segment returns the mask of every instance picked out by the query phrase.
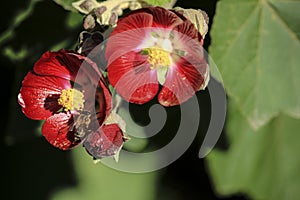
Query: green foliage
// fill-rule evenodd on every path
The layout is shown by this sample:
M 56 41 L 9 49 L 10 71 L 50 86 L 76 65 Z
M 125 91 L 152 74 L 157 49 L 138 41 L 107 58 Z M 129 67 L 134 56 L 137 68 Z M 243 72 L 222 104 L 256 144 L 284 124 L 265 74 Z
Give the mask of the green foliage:
M 229 142 L 229 148 L 225 153 L 215 149 L 207 158 L 211 177 L 217 192 L 222 195 L 231 195 L 235 193 L 246 193 L 254 199 L 294 199 L 300 196 L 298 188 L 300 184 L 300 159 L 294 155 L 299 150 L 300 106 L 300 70 L 299 66 L 300 60 L 299 54 L 300 50 L 300 28 L 299 24 L 300 18 L 299 12 L 300 6 L 300 1 L 276 0 L 250 0 L 246 1 L 228 0 L 222 0 L 217 3 L 217 8 L 211 32 L 212 44 L 209 49 L 210 54 L 220 70 L 231 103 L 228 109 L 228 117 L 226 123 L 226 131 Z
M 65 199 L 80 200 L 85 199 L 92 200 L 107 199 L 111 199 L 150 200 L 154 200 L 155 190 L 155 183 L 157 174 L 156 172 L 144 174 L 133 174 L 117 171 L 106 166 L 100 163 L 95 164 L 90 157 L 83 148 L 77 148 L 72 151 L 73 159 L 74 164 L 76 173 L 78 180 L 78 184 L 76 187 L 58 191 L 52 195 L 51 199 L 59 200 L 60 199 Z
M 216 187 L 217 192 L 223 195 L 229 195 L 240 192 L 248 194 L 254 199 L 294 199 L 300 196 L 300 192 L 299 188 L 300 182 L 300 160 L 295 154 L 299 149 L 299 138 L 300 120 L 292 118 L 286 115 L 282 115 L 275 118 L 269 123 L 261 128 L 259 131 L 253 131 L 238 109 L 237 104 L 231 102 L 229 106 L 229 111 L 227 130 L 230 143 L 229 149 L 225 152 L 215 150 L 208 155 L 208 165 L 211 173 L 211 177 Z
M 68 19 L 67 17 L 66 25 L 71 28 L 75 28 L 82 24 L 83 19 L 83 15 L 76 12 L 69 12 Z
M 15 16 L 9 16 L 9 21 L 11 22 L 8 27 L 0 36 L 1 53 L 3 57 L 8 59 L 12 62 L 17 63 L 17 62 L 29 68 L 34 65 L 31 63 L 23 63 L 25 59 L 28 62 L 28 59 L 37 59 L 45 50 L 57 50 L 63 48 L 70 48 L 75 46 L 77 41 L 77 34 L 74 35 L 74 30 L 78 31 L 79 36 L 79 28 L 82 23 L 82 15 L 74 12 L 65 12 L 64 9 L 59 7 L 52 2 L 34 0 L 30 0 L 27 5 L 19 9 Z M 40 11 L 48 6 L 49 12 Z M 56 15 L 52 16 L 50 12 L 57 12 Z
M 19 51 L 20 52 L 15 52 L 14 50 L 9 47 L 8 47 L 4 49 L 3 52 L 4 56 L 8 57 L 8 58 L 14 62 L 16 62 L 23 59 L 27 56 L 27 52 L 25 48 L 24 50 L 24 48 Z
M 7 40 L 11 38 L 14 34 L 14 29 L 16 29 L 32 12 L 35 5 L 38 1 L 39 0 L 31 0 L 29 3 L 28 7 L 23 10 L 18 14 L 17 15 L 12 17 L 13 18 L 9 20 L 12 21 L 10 27 L 3 32 L 5 33 L 1 33 L 0 36 L 0 45 Z
M 230 146 L 227 151 L 214 150 L 209 154 L 206 161 L 212 182 L 220 195 L 230 195 L 241 192 L 249 195 L 254 199 L 294 199 L 300 196 L 299 186 L 300 182 L 300 160 L 296 155 L 299 149 L 300 109 L 300 70 L 299 66 L 300 60 L 299 54 L 300 50 L 300 0 L 219 0 L 217 6 L 216 14 L 213 20 L 212 28 L 209 34 L 212 40 L 212 44 L 209 48 L 210 55 L 219 68 L 229 99 L 228 116 L 225 127 Z M 78 0 L 62 0 L 46 1 L 30 0 L 27 6 L 20 7 L 19 12 L 15 12 L 13 16 L 9 16 L 10 25 L 0 36 L 1 54 L 6 63 L 13 63 L 17 75 L 13 86 L 12 102 L 16 102 L 16 96 L 24 74 L 31 69 L 34 63 L 45 50 L 57 50 L 63 48 L 73 48 L 79 33 L 83 15 L 78 13 L 71 5 Z M 129 174 L 113 170 L 100 163 L 94 164 L 83 148 L 77 148 L 71 151 L 78 185 L 51 193 L 51 199 L 147 199 L 155 199 L 158 173 L 138 174 Z M 20 137 L 30 130 L 18 115 L 19 107 L 13 103 L 9 111 L 11 123 L 7 127 L 14 137 Z M 146 139 L 133 138 L 123 146 L 126 150 L 137 152 L 141 151 L 149 144 Z M 127 112 L 121 109 L 120 113 L 126 120 L 128 133 L 135 131 L 143 132 L 143 128 L 136 126 Z M 145 0 L 152 5 L 162 6 L 176 1 L 164 0 Z
M 54 0 L 54 2 L 55 2 L 61 6 L 66 10 L 70 11 L 74 11 L 74 12 L 76 11 L 72 5 L 72 3 L 79 1 L 77 0 Z
M 143 0 L 146 2 L 151 5 L 161 6 L 165 5 L 165 4 L 170 2 L 172 0 Z
M 299 11 L 300 7 L 300 1 L 263 1 L 253 0 L 249 1 L 223 0 L 218 3 L 213 26 L 211 32 L 212 44 L 209 50 L 212 57 L 219 68 L 224 80 L 225 87 L 230 97 L 236 101 L 243 114 L 254 128 L 258 128 L 266 123 L 273 117 L 281 113 L 285 113 L 291 116 L 295 116 L 300 117 L 300 94 L 298 86 L 300 85 L 300 70 L 299 66 L 300 60 L 299 54 L 300 50 L 300 43 L 299 39 L 300 29 L 299 23 L 300 19 Z
M 76 11 L 72 5 L 72 3 L 80 1 L 78 0 L 54 0 L 56 3 L 60 5 L 65 9 L 69 11 Z M 171 2 L 171 0 L 142 0 L 145 2 L 151 5 L 162 6 L 166 5 L 166 4 Z M 102 1 L 98 0 L 99 4 L 100 2 L 104 2 L 106 1 Z M 139 1 L 137 0 L 127 0 L 130 1 Z M 121 1 L 119 2 L 123 2 L 125 1 Z

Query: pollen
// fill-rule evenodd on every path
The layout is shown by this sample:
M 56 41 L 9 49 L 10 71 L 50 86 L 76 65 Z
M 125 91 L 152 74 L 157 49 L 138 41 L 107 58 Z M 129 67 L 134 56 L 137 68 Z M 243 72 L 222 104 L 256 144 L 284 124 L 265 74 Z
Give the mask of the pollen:
M 148 58 L 148 62 L 153 66 L 169 66 L 171 63 L 170 59 L 169 52 L 161 48 L 156 47 L 152 47 L 147 50 Z
M 66 89 L 62 90 L 60 97 L 58 100 L 58 104 L 62 106 L 63 106 L 65 111 L 74 110 L 83 110 L 84 102 L 84 96 L 82 92 L 76 89 L 70 88 L 71 89 Z

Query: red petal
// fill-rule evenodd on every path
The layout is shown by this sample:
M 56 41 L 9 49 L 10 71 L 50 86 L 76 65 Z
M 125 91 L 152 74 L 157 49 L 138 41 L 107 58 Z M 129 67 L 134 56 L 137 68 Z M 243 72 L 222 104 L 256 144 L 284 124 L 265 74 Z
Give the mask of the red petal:
M 196 67 L 181 57 L 180 60 L 177 64 L 177 66 L 172 66 L 168 71 L 167 75 L 166 80 L 162 89 L 159 94 L 158 99 L 160 104 L 164 106 L 172 106 L 180 104 L 192 97 L 195 93 L 201 86 L 204 81 L 203 76 L 199 72 L 196 65 Z
M 183 21 L 183 20 L 174 13 L 164 8 L 160 7 L 149 7 L 147 12 L 151 13 L 153 16 L 153 27 L 157 27 L 168 28 L 172 29 L 174 27 L 184 22 Z
M 81 65 L 82 61 L 76 56 L 76 52 L 63 50 L 62 50 L 55 52 L 51 52 L 49 51 L 43 54 L 41 58 L 35 63 L 34 68 L 34 72 L 40 75 L 51 75 L 55 76 L 69 80 L 74 80 L 78 70 Z
M 80 89 L 84 91 L 85 101 L 85 109 L 91 112 L 96 114 L 96 118 L 98 119 L 98 123 L 101 124 L 109 114 L 112 108 L 112 99 L 111 94 L 105 81 L 96 64 L 86 57 L 85 60 L 82 64 L 80 69 L 76 77 L 75 82 L 80 85 Z M 96 102 L 96 108 L 94 107 Z
M 150 14 L 144 13 L 137 14 L 129 15 L 118 22 L 118 24 L 111 34 L 107 41 L 107 45 L 105 54 L 108 62 L 112 62 L 117 57 L 137 48 L 146 38 L 146 34 L 149 29 L 144 27 L 151 27 L 152 23 L 152 18 L 153 18 Z
M 201 75 L 201 79 L 197 81 L 196 79 L 194 82 L 192 78 L 188 78 L 188 79 L 191 83 L 195 82 L 199 83 L 195 85 L 199 85 L 202 80 L 206 77 L 208 69 L 208 65 L 205 56 L 205 51 L 202 45 L 199 41 L 198 39 L 194 39 L 187 35 L 188 34 L 183 34 L 179 32 L 175 31 L 174 34 L 174 40 L 177 41 L 173 43 L 174 51 L 176 54 L 176 50 L 180 50 L 180 51 L 184 52 L 184 55 L 173 55 L 175 61 L 177 62 L 176 65 L 180 67 L 185 66 L 191 66 L 189 67 L 181 70 L 190 71 L 190 74 L 197 74 Z M 196 91 L 200 89 L 202 85 L 200 86 L 194 87 Z M 182 29 L 182 31 L 186 30 L 188 29 Z
M 158 88 L 158 83 L 156 74 L 156 70 L 151 70 L 148 62 L 146 62 L 146 56 L 141 55 L 132 51 L 123 55 L 118 58 L 108 66 L 108 77 L 110 82 L 115 88 L 120 95 L 126 100 L 133 103 L 142 104 L 151 100 L 157 94 Z
M 103 91 L 99 97 L 96 92 L 96 100 L 99 104 L 100 105 L 98 110 L 97 111 L 97 118 L 99 123 L 102 124 L 103 121 L 108 117 L 111 112 L 112 108 L 112 97 L 110 92 L 106 84 L 101 80 L 100 83 L 100 85 Z M 104 98 L 102 96 L 103 94 Z
M 71 65 L 76 66 L 76 65 L 78 66 L 74 68 L 78 68 L 74 75 L 76 75 L 75 79 L 74 81 L 78 84 L 82 85 L 87 83 L 88 82 L 92 84 L 93 85 L 98 85 L 99 81 L 102 80 L 103 82 L 103 77 L 101 72 L 100 72 L 98 67 L 96 63 L 95 63 L 87 57 L 74 53 L 69 53 L 68 56 L 69 62 L 71 62 Z
M 91 121 L 89 124 L 89 129 L 92 130 L 97 130 L 102 124 L 106 118 L 110 115 L 112 108 L 112 98 L 110 92 L 105 88 L 97 87 L 97 88 L 94 94 L 90 96 L 87 96 L 87 100 L 86 98 L 85 103 L 86 104 L 84 109 L 85 111 L 89 111 L 89 114 L 91 114 Z M 108 94 L 105 93 L 107 92 Z
M 139 13 L 132 13 L 119 20 L 117 25 L 113 32 L 111 33 L 113 34 L 126 31 L 133 29 L 143 28 L 146 27 L 150 27 L 152 26 L 153 18 L 151 14 L 141 12 Z
M 82 142 L 79 140 L 75 140 L 75 133 L 70 127 L 73 123 L 73 119 L 71 114 L 64 113 L 60 113 L 52 116 L 48 118 L 45 122 L 42 127 L 42 133 L 46 140 L 55 147 L 63 150 L 67 150 L 80 144 Z
M 93 156 L 94 158 L 99 159 L 106 157 L 112 156 L 116 155 L 116 154 L 120 148 L 121 148 L 124 141 L 123 137 L 123 133 L 122 131 L 117 124 L 111 124 L 107 125 L 104 125 L 100 127 L 97 131 L 88 135 L 85 140 L 83 144 L 89 154 Z
M 22 106 L 22 110 L 27 117 L 37 120 L 41 120 L 45 119 L 50 116 L 62 107 L 58 105 L 57 100 L 62 90 L 66 88 L 71 88 L 70 82 L 63 79 L 56 77 L 40 76 L 36 75 L 31 72 L 29 72 L 25 77 L 22 83 L 22 87 L 19 94 L 18 99 L 19 104 Z
M 198 35 L 199 37 L 200 35 L 199 42 L 201 38 L 202 39 L 201 35 L 197 34 L 199 33 L 197 29 L 195 27 L 193 23 L 188 20 L 185 20 L 187 21 L 183 21 L 185 22 L 178 25 L 175 28 L 174 26 L 174 30 L 179 32 L 180 33 L 193 39 L 198 39 Z
M 110 92 L 106 83 L 102 75 L 98 69 L 96 64 L 91 61 L 86 57 L 85 60 L 82 64 L 79 70 L 75 80 L 76 85 L 74 85 L 75 89 L 78 85 L 78 89 L 84 91 L 85 101 L 85 109 L 92 113 L 96 113 L 99 119 L 102 123 L 106 116 L 110 113 L 112 106 L 112 98 Z M 97 107 L 95 111 L 95 102 Z
M 189 29 L 183 25 L 181 30 L 173 32 L 174 36 L 173 43 L 173 48 L 176 50 L 180 50 L 184 52 L 186 53 L 184 54 L 195 60 L 195 59 L 199 60 L 203 60 L 205 50 L 204 49 L 201 42 L 199 42 L 199 40 L 198 36 L 196 37 L 195 33 L 192 33 L 192 30 Z M 186 33 L 184 34 L 178 31 L 185 31 Z M 201 41 L 201 36 L 199 36 L 200 38 Z M 176 27 L 179 28 L 181 27 Z

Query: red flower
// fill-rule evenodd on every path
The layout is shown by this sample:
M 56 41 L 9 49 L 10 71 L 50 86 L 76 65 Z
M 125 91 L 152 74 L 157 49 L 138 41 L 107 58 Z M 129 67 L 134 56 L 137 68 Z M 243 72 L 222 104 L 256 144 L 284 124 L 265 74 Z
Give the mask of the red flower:
M 57 52 L 46 52 L 35 64 L 33 70 L 26 75 L 22 83 L 22 87 L 18 96 L 18 101 L 22 108 L 23 113 L 28 117 L 35 120 L 45 120 L 42 129 L 43 136 L 54 146 L 62 150 L 66 150 L 76 146 L 82 142 L 88 133 L 95 131 L 100 127 L 111 111 L 111 95 L 105 84 L 101 74 L 95 64 L 87 58 L 72 51 L 61 50 Z
M 182 15 L 174 11 L 165 9 L 160 7 L 149 7 L 133 11 L 118 21 L 116 28 L 113 30 L 108 40 L 105 54 L 108 61 L 108 77 L 110 82 L 121 96 L 126 100 L 133 103 L 142 104 L 151 100 L 158 94 L 158 100 L 161 105 L 166 106 L 170 106 L 177 105 L 189 99 L 199 90 L 205 88 L 209 79 L 209 71 L 202 46 L 203 42 L 203 38 L 192 23 Z
M 118 125 L 119 124 L 103 124 L 98 130 L 88 135 L 85 140 L 83 144 L 86 149 L 88 153 L 94 157 L 94 159 L 100 159 L 105 157 L 114 156 L 118 156 L 118 153 L 123 144 L 126 140 L 124 136 L 122 131 Z

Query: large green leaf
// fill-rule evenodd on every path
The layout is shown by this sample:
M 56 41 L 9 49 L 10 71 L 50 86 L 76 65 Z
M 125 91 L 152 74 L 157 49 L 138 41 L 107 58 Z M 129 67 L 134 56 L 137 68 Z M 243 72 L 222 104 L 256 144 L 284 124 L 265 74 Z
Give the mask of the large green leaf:
M 280 113 L 284 113 L 294 117 L 300 117 L 300 70 L 299 66 L 300 62 L 300 16 L 299 12 L 300 8 L 300 0 L 223 0 L 218 2 L 214 21 L 211 32 L 212 44 L 208 50 L 219 68 L 224 80 L 225 87 L 230 97 L 237 101 L 239 107 L 253 128 L 258 128 L 265 124 L 273 117 Z
M 300 192 L 299 188 L 300 184 L 300 158 L 298 155 L 300 144 L 300 137 L 299 133 L 300 127 L 300 121 L 292 118 L 286 115 L 281 115 L 274 118 L 271 122 L 264 126 L 258 131 L 253 131 L 246 120 L 237 109 L 237 105 L 231 103 L 229 106 L 230 112 L 228 118 L 227 132 L 230 145 L 228 150 L 224 152 L 217 150 L 213 150 L 207 158 L 210 173 L 216 189 L 221 195 L 227 195 L 235 193 L 245 193 L 256 199 L 263 199 L 270 200 L 277 199 L 284 200 L 300 198 Z

